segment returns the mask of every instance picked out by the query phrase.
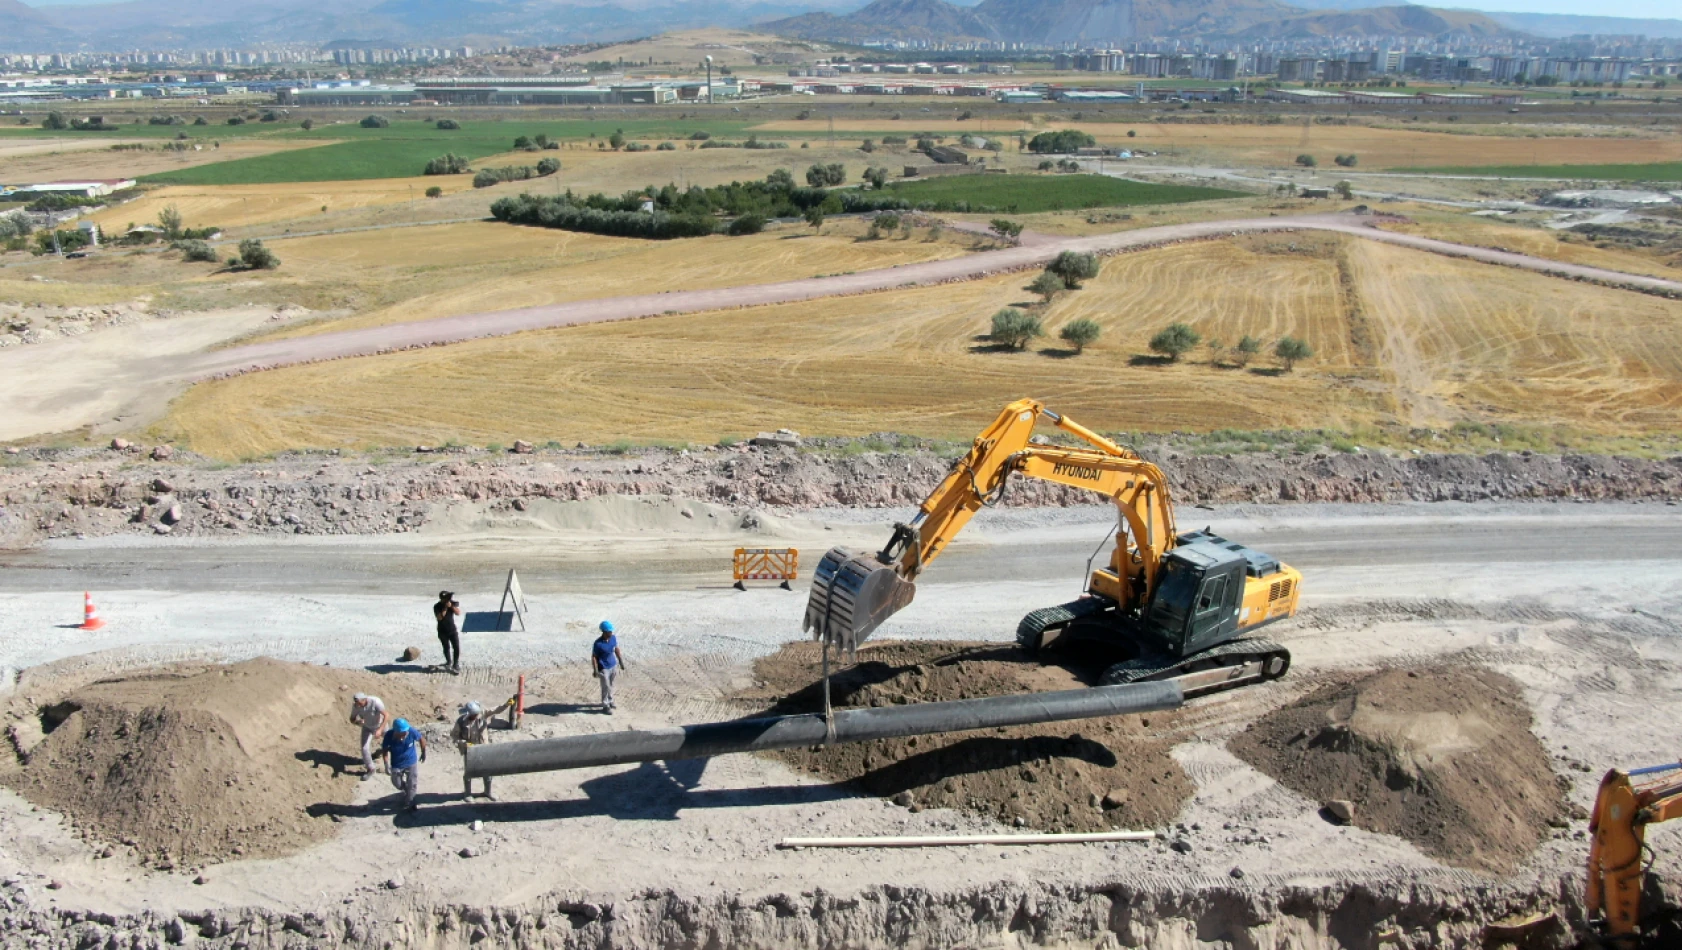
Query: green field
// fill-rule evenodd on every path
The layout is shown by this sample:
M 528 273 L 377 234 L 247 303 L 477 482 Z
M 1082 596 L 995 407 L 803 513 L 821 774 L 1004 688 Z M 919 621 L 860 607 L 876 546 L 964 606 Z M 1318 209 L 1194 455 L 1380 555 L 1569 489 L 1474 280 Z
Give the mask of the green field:
M 141 180 L 148 183 L 194 185 L 230 185 L 399 178 L 421 175 L 428 161 L 449 151 L 473 159 L 509 150 L 506 141 L 458 140 L 446 143 L 422 140 L 373 139 L 332 144 L 198 166 L 145 176 Z
M 918 205 L 931 204 L 943 209 L 967 202 L 972 210 L 1026 214 L 1038 212 L 1124 206 L 1179 203 L 1247 196 L 1241 192 L 1193 186 L 1148 184 L 1089 174 L 1020 175 L 978 174 L 893 184 L 889 191 Z
M 1643 181 L 1673 183 L 1682 181 L 1682 162 L 1641 164 L 1551 165 L 1499 166 L 1454 166 L 1394 169 L 1405 173 L 1572 180 Z

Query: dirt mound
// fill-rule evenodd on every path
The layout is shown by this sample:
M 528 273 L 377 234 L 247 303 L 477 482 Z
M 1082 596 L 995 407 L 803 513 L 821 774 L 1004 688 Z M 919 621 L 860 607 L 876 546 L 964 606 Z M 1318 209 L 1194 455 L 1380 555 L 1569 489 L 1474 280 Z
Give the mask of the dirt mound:
M 1316 801 L 1346 800 L 1355 803 L 1354 824 L 1370 830 L 1400 836 L 1448 864 L 1496 872 L 1509 872 L 1537 848 L 1550 822 L 1558 822 L 1567 814 L 1561 780 L 1555 777 L 1544 749 L 1531 730 L 1531 714 L 1515 681 L 1488 670 L 1456 666 L 1382 672 L 1324 687 L 1258 720 L 1228 744 L 1233 753 L 1297 792 Z
M 909 792 L 914 807 L 962 808 L 990 815 L 1007 824 L 1042 830 L 1079 831 L 1160 827 L 1171 821 L 1194 790 L 1192 783 L 1168 753 L 1170 743 L 1154 738 L 1151 722 L 1161 729 L 1171 714 L 1151 714 L 856 743 L 825 748 L 785 750 L 770 755 L 791 765 L 887 798 Z M 832 702 L 838 706 L 864 707 L 962 699 L 1080 687 L 1083 672 L 1042 665 L 1014 648 L 974 643 L 882 641 L 861 649 L 858 664 L 831 676 Z M 791 644 L 755 664 L 757 687 L 739 698 L 768 704 L 776 715 L 821 710 L 820 655 L 815 643 Z
M 350 697 L 357 689 L 382 696 L 393 714 L 433 720 L 444 712 L 436 701 L 375 674 L 259 659 L 228 666 L 177 668 L 103 681 L 78 690 L 41 710 L 39 741 L 28 739 L 29 722 L 14 723 L 11 734 L 20 754 L 17 763 L 0 771 L 0 779 L 32 802 L 68 816 L 86 839 L 125 844 L 159 866 L 201 864 L 231 857 L 276 857 L 332 835 L 333 822 L 309 815 L 309 806 L 352 798 L 360 769 L 355 728 L 346 722 Z

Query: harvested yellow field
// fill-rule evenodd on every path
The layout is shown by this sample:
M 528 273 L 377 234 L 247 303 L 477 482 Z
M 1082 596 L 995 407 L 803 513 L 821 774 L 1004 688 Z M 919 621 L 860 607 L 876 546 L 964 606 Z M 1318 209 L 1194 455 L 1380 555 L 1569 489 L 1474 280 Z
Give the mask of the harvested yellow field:
M 1003 304 L 1026 302 L 1025 275 L 892 293 L 556 330 L 390 355 L 291 368 L 198 385 L 177 403 L 158 433 L 211 455 L 237 458 L 291 448 L 532 439 L 712 441 L 782 424 L 809 433 L 858 434 L 885 429 L 947 438 L 972 433 L 1003 401 L 1030 393 L 1103 429 L 1336 428 L 1396 420 L 1438 424 L 1466 419 L 1567 424 L 1604 431 L 1675 428 L 1682 419 L 1682 303 L 1364 242 L 1292 242 L 1282 237 L 1176 246 L 1114 258 L 1088 287 L 1059 299 L 1045 315 L 1049 337 L 1024 352 L 997 352 L 982 337 L 990 314 Z M 1231 343 L 1247 332 L 1271 343 L 1284 333 L 1306 338 L 1319 354 L 1292 374 L 1279 376 L 1267 358 L 1248 371 L 1210 365 L 1206 351 L 1166 367 L 1141 358 L 1151 334 L 1177 319 Z M 1106 336 L 1078 357 L 1058 347 L 1055 329 L 1081 315 L 1100 321 Z
M 1598 248 L 1582 237 L 1563 231 L 1505 223 L 1500 220 L 1467 215 L 1408 209 L 1408 223 L 1383 225 L 1385 230 L 1414 234 L 1464 244 L 1501 249 L 1562 262 L 1672 279 L 1682 278 L 1682 269 L 1670 265 L 1657 254 L 1637 249 Z
M 1550 137 L 1485 136 L 1359 126 L 1314 125 L 1307 128 L 1307 145 L 1303 141 L 1305 127 L 1299 123 L 1267 125 L 1152 123 L 1147 115 L 1134 122 L 1054 122 L 1050 127 L 1083 129 L 1104 144 L 1170 152 L 1173 158 L 1215 161 L 1264 166 L 1293 166 L 1297 154 L 1315 154 L 1325 167 L 1336 154 L 1357 154 L 1361 169 L 1432 166 L 1564 164 L 1600 164 L 1612 159 L 1633 164 L 1682 160 L 1682 139 L 1674 136 Z M 899 121 L 891 121 L 887 112 L 881 118 L 836 120 L 836 134 L 858 135 L 894 130 L 907 135 L 922 131 L 952 135 L 964 133 L 1010 135 L 1022 125 L 999 119 L 958 121 L 952 118 L 930 118 L 907 108 Z M 781 120 L 756 126 L 762 133 L 814 131 L 811 121 Z
M 1682 420 L 1682 303 L 1439 257 L 1373 242 L 1357 242 L 1347 251 L 1365 315 L 1374 332 L 1379 362 L 1394 388 L 1406 422 L 1435 423 L 1461 418 L 1490 418 L 1564 424 L 1605 431 L 1675 429 Z
M 81 178 L 130 178 L 189 167 L 311 147 L 322 143 L 263 138 L 234 139 L 222 143 L 219 149 L 208 146 L 198 151 L 173 152 L 158 149 L 159 139 L 141 140 L 99 138 L 84 140 L 0 140 L 0 182 L 12 183 Z M 142 143 L 151 147 L 143 150 L 113 150 L 111 144 Z
M 952 257 L 965 253 L 972 238 L 956 233 L 934 242 L 921 233 L 910 239 L 861 241 L 858 222 L 835 222 L 816 234 L 804 225 L 786 225 L 747 237 L 717 236 L 673 242 L 654 242 L 554 230 L 476 222 L 284 240 L 273 244 L 289 269 L 308 274 L 313 282 L 379 286 L 392 303 L 349 318 L 291 329 L 275 336 L 290 336 L 585 299 L 746 285 L 865 270 Z
M 120 228 L 129 222 L 140 223 L 155 222 L 158 212 L 172 204 L 180 210 L 188 226 L 234 228 L 320 217 L 324 206 L 330 211 L 423 201 L 426 187 L 441 186 L 449 193 L 471 190 L 470 176 L 439 176 L 359 181 L 286 183 L 202 186 L 172 185 L 151 190 L 141 199 L 111 208 L 92 217 L 105 228 Z

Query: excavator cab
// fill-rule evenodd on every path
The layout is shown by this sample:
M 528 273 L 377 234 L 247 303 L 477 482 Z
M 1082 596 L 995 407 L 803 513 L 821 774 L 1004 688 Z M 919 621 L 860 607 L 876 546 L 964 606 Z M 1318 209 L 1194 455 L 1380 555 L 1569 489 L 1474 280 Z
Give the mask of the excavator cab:
M 1240 600 L 1244 591 L 1247 559 L 1240 553 L 1208 542 L 1196 541 L 1173 548 L 1162 560 L 1163 572 L 1154 597 L 1144 613 L 1143 635 L 1147 645 L 1164 654 L 1182 658 L 1233 638 L 1238 630 Z

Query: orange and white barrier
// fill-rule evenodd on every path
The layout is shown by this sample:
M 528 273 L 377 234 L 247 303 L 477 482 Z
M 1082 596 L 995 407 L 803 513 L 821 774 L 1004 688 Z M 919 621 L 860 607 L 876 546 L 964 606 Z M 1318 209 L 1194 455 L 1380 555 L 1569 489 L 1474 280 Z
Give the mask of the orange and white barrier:
M 790 589 L 790 582 L 798 578 L 798 550 L 794 548 L 763 548 L 753 549 L 739 548 L 734 551 L 733 564 L 733 575 L 737 589 L 745 590 L 745 580 L 781 580 L 783 589 Z

